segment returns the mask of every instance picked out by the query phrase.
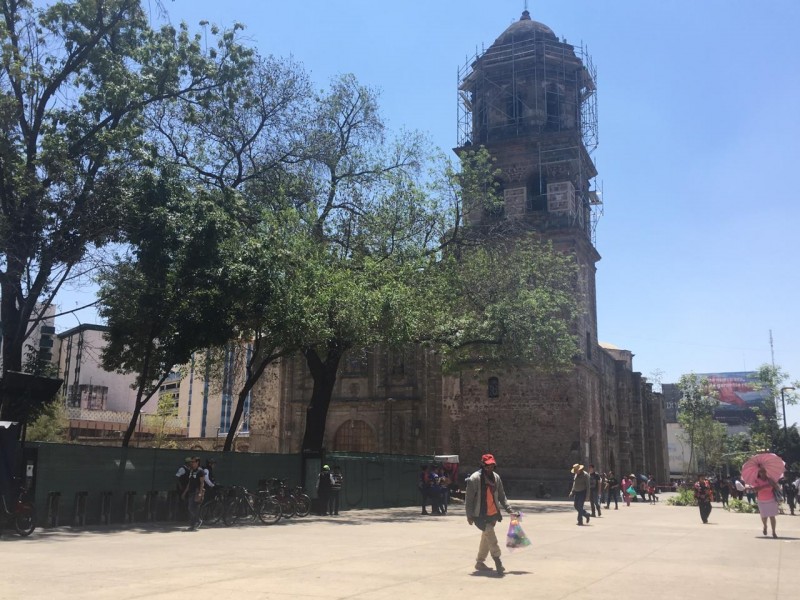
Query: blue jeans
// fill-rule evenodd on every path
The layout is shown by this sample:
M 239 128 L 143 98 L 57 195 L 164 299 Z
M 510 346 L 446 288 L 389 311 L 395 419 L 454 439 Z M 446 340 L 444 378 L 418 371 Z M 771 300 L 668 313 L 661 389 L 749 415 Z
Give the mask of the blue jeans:
M 578 514 L 578 524 L 583 524 L 583 517 L 587 518 L 587 522 L 591 515 L 584 509 L 584 505 L 586 498 L 587 493 L 584 489 L 584 491 L 576 492 L 574 494 L 574 507 Z
M 590 502 L 591 514 L 594 518 L 596 510 L 598 516 L 601 514 L 601 504 L 600 495 L 597 491 L 593 490 L 590 493 Z
M 200 522 L 200 509 L 201 503 L 194 500 L 194 494 L 193 494 L 188 500 L 188 511 L 189 515 L 190 527 L 195 528 L 199 526 Z

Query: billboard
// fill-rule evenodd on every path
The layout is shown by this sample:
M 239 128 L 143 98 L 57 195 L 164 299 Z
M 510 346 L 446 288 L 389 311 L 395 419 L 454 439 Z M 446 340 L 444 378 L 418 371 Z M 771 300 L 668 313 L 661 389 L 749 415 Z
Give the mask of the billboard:
M 732 425 L 741 425 L 752 421 L 755 417 L 753 409 L 762 406 L 764 401 L 768 396 L 768 390 L 759 389 L 760 385 L 757 372 L 742 372 L 697 373 L 699 379 L 707 378 L 710 385 L 715 391 L 719 403 L 714 412 L 715 418 L 719 421 Z M 663 384 L 666 420 L 670 423 L 677 423 L 678 406 L 681 394 L 677 384 Z

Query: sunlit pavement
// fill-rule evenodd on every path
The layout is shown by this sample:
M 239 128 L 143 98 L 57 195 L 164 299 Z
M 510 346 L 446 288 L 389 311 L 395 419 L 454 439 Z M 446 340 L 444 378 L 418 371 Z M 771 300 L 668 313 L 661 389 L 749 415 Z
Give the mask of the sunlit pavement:
M 763 536 L 758 515 L 727 513 L 715 502 L 709 524 L 702 525 L 697 508 L 667 506 L 665 493 L 657 505 L 635 504 L 605 511 L 585 527 L 577 527 L 575 514 L 569 502 L 512 501 L 525 513 L 522 524 L 533 545 L 511 553 L 503 547 L 504 576 L 473 572 L 480 531 L 467 525 L 462 505 L 453 505 L 447 516 L 420 516 L 417 508 L 347 511 L 336 517 L 293 518 L 274 526 L 213 527 L 186 533 L 185 528 L 149 526 L 137 529 L 37 530 L 31 538 L 21 539 L 5 530 L 0 538 L 0 598 L 162 599 L 181 598 L 226 600 L 230 598 L 464 599 L 481 597 L 569 599 L 702 598 L 715 597 L 797 599 L 800 562 L 800 516 L 778 516 L 778 539 Z M 503 546 L 508 520 L 496 528 Z

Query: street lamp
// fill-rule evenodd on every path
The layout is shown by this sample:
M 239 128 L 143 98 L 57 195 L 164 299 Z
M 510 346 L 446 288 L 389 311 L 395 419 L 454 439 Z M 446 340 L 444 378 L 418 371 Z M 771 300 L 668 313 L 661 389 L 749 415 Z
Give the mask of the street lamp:
M 386 399 L 389 409 L 389 454 L 392 454 L 393 450 L 393 406 L 395 399 L 391 397 Z
M 785 409 L 785 401 L 784 392 L 787 390 L 795 390 L 795 387 L 788 386 L 790 387 L 783 387 L 780 389 L 782 405 L 783 419 L 784 438 L 786 437 L 787 431 L 787 427 Z

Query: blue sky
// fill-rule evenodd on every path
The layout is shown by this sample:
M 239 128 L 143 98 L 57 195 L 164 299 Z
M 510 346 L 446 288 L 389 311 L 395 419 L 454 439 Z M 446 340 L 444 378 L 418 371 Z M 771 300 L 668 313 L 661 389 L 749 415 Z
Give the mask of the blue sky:
M 769 337 L 772 330 L 775 362 L 800 379 L 800 327 L 796 309 L 800 292 L 796 230 L 800 211 L 794 179 L 800 136 L 800 44 L 797 40 L 800 6 L 798 0 L 669 0 L 530 0 L 531 15 L 574 44 L 585 43 L 598 70 L 599 147 L 594 155 L 604 199 L 604 213 L 597 230 L 597 247 L 603 259 L 597 265 L 599 339 L 634 351 L 634 368 L 647 376 L 661 369 L 664 382 L 675 382 L 683 372 L 750 371 L 771 360 Z M 177 0 L 165 3 L 174 22 L 185 20 L 194 27 L 203 19 L 225 26 L 239 20 L 261 54 L 290 55 L 303 64 L 320 90 L 334 75 L 351 72 L 363 83 L 379 89 L 384 114 L 393 129 L 407 128 L 428 132 L 438 147 L 455 147 L 457 69 L 480 48 L 487 47 L 522 13 L 524 0 L 409 0 L 393 3 L 362 0 L 307 0 L 300 2 L 257 0 Z M 61 298 L 62 311 L 84 301 L 71 293 Z M 61 317 L 59 330 L 75 325 L 74 317 Z M 792 407 L 788 421 L 800 421 L 800 407 Z M 94 319 L 89 311 L 79 317 L 85 322 Z

